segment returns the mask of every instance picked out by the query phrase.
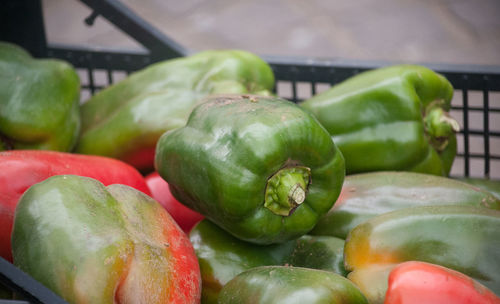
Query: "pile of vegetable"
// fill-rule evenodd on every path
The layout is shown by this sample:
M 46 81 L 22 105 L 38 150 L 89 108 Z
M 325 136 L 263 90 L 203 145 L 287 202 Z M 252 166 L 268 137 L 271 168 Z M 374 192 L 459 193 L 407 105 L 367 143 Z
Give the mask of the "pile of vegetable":
M 205 51 L 191 56 L 155 63 L 104 89 L 80 103 L 78 77 L 73 67 L 61 60 L 32 58 L 26 51 L 12 44 L 0 42 L 0 255 L 71 303 L 500 303 L 500 186 L 500 181 L 455 179 L 448 177 L 456 154 L 459 126 L 449 113 L 454 88 L 445 77 L 420 65 L 396 65 L 360 73 L 298 104 L 273 95 L 274 79 L 271 67 L 255 54 L 234 50 Z

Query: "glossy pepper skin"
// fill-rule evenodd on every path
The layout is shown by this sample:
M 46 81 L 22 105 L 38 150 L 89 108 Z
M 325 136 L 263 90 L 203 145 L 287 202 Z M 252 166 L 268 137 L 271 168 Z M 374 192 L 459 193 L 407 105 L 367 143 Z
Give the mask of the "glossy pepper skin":
M 346 159 L 346 173 L 351 174 L 372 171 L 386 171 L 390 170 L 419 172 L 445 176 L 449 174 L 456 152 L 456 133 L 459 129 L 459 125 L 448 113 L 453 92 L 453 87 L 444 77 L 422 66 L 410 65 L 397 65 L 369 71 L 356 75 L 301 103 L 302 107 L 314 114 L 330 133 Z
M 70 174 L 90 177 L 98 180 L 105 185 L 116 184 L 124 184 L 150 195 L 149 189 L 142 175 L 134 167 L 115 159 L 97 156 L 81 155 L 64 152 L 33 150 L 13 150 L 0 152 L 0 256 L 12 262 L 11 245 L 11 234 L 16 206 L 22 194 L 31 186 L 55 175 Z
M 258 245 L 239 240 L 213 223 L 205 219 L 197 224 L 191 231 L 189 237 L 198 258 L 202 280 L 202 304 L 216 303 L 219 293 L 223 286 L 238 274 L 255 267 L 273 265 L 284 265 L 326 270 L 345 276 L 347 274 L 343 266 L 343 253 L 344 241 L 335 237 L 323 236 L 314 237 L 307 235 L 280 244 L 264 245 Z
M 12 241 L 14 264 L 71 303 L 198 303 L 201 291 L 199 267 L 192 247 L 187 237 L 163 208 L 150 197 L 128 186 L 115 184 L 106 187 L 95 179 L 72 175 L 57 175 L 30 187 L 22 197 L 16 210 Z
M 482 178 L 466 177 L 468 178 L 463 177 L 458 179 L 466 183 L 474 186 L 489 192 L 495 196 L 499 199 L 500 199 L 500 180 Z
M 274 85 L 274 75 L 269 65 L 257 56 L 248 52 L 237 50 L 215 50 L 201 52 L 191 56 L 163 61 L 149 66 L 132 74 L 127 78 L 99 92 L 81 106 L 82 132 L 76 151 L 80 153 L 101 155 L 121 159 L 133 165 L 142 171 L 153 169 L 155 146 L 158 139 L 164 132 L 184 126 L 192 109 L 204 97 L 210 94 L 231 93 L 256 93 L 269 95 Z
M 428 205 L 432 206 L 443 205 L 468 205 L 500 210 L 500 200 L 490 193 L 477 187 L 446 177 L 410 172 L 387 171 L 383 172 L 373 172 L 350 175 L 346 176 L 339 199 L 327 214 L 320 219 L 315 227 L 310 233 L 314 235 L 330 235 L 345 239 L 350 230 L 365 221 L 377 215 L 400 209 Z
M 500 249 L 500 239 L 498 233 L 500 226 L 500 211 L 477 207 L 465 206 L 424 206 L 403 209 L 380 215 L 369 220 L 357 226 L 349 233 L 344 250 L 344 264 L 347 271 L 354 271 L 380 265 L 395 264 L 411 260 L 429 262 L 459 271 L 471 277 L 487 287 L 497 294 L 500 294 L 500 260 L 498 256 Z
M 150 191 L 153 198 L 161 204 L 174 219 L 184 232 L 189 233 L 193 226 L 204 218 L 204 216 L 190 209 L 175 199 L 175 198 L 171 193 L 168 185 L 163 178 L 161 178 L 157 172 L 152 172 L 145 177 L 145 181 Z
M 500 298 L 487 288 L 463 273 L 437 265 L 423 262 L 410 261 L 398 265 L 391 271 L 388 281 L 388 289 L 386 295 L 384 304 L 419 304 L 423 303 L 430 304 L 452 303 L 457 304 L 500 304 Z
M 347 279 L 337 274 L 327 271 L 297 267 L 277 266 L 263 266 L 250 269 L 240 274 L 234 278 L 222 288 L 218 301 L 219 304 L 297 304 L 309 303 L 311 304 L 328 303 L 338 303 L 361 304 L 368 303 L 363 295 L 356 286 Z
M 19 46 L 9 43 L 0 41 L 0 151 L 18 149 L 32 149 L 66 151 L 70 151 L 76 143 L 80 128 L 79 106 L 80 80 L 74 68 L 65 61 L 54 59 L 36 59 Z
M 155 165 L 158 172 L 168 183 L 173 194 L 181 203 L 198 212 L 238 238 L 254 243 L 267 244 L 283 242 L 304 235 L 313 228 L 320 216 L 329 210 L 339 195 L 344 176 L 344 159 L 327 132 L 316 119 L 291 102 L 277 98 L 252 95 L 223 95 L 210 97 L 203 103 L 194 109 L 185 127 L 164 133 L 157 145 Z

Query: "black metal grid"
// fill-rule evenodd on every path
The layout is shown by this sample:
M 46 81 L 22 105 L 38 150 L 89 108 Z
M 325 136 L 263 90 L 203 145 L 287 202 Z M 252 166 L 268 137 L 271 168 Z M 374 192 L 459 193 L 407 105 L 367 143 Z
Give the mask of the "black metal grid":
M 0 16 L 0 40 L 10 41 L 21 45 L 37 57 L 48 57 L 64 59 L 76 67 L 80 75 L 82 87 L 82 101 L 99 90 L 118 81 L 130 73 L 158 61 L 188 55 L 190 51 L 171 40 L 135 14 L 117 0 L 80 0 L 92 9 L 92 14 L 84 21 L 90 25 L 96 17 L 102 16 L 143 45 L 148 51 L 106 50 L 94 50 L 79 46 L 57 45 L 48 45 L 45 36 L 40 0 L 13 0 L 1 3 Z M 458 135 L 459 151 L 452 170 L 452 175 L 500 178 L 500 66 L 455 65 L 439 64 L 422 64 L 442 74 L 451 82 L 455 89 L 455 96 L 452 102 L 452 116 L 460 122 L 461 130 Z M 276 79 L 276 91 L 278 96 L 297 102 L 318 93 L 343 80 L 360 72 L 395 63 L 309 58 L 299 58 L 262 56 L 273 68 Z M 11 264 L 0 258 L 0 285 L 5 286 L 22 296 L 22 300 L 0 300 L 0 304 L 33 303 L 65 303 L 62 299 Z

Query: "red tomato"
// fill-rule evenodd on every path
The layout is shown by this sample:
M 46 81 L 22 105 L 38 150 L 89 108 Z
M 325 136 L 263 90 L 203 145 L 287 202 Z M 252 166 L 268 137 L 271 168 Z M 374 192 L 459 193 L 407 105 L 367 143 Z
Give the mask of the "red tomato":
M 15 210 L 18 201 L 22 194 L 31 186 L 55 175 L 69 174 L 90 177 L 98 180 L 105 185 L 116 184 L 128 185 L 149 195 L 150 193 L 143 176 L 133 167 L 121 161 L 106 157 L 75 154 L 63 152 L 36 150 L 12 150 L 0 152 L 0 256 L 12 262 L 11 243 L 11 234 Z
M 202 220 L 204 216 L 193 210 L 187 207 L 175 199 L 171 193 L 167 182 L 161 178 L 157 172 L 154 172 L 146 176 L 145 180 L 150 190 L 152 197 L 162 205 L 184 231 L 188 233 L 195 224 Z
M 500 298 L 487 288 L 466 275 L 451 269 L 446 268 L 438 265 L 422 262 L 411 261 L 402 263 L 394 268 L 389 275 L 388 286 L 384 304 L 443 304 L 447 303 L 460 304 L 500 304 Z

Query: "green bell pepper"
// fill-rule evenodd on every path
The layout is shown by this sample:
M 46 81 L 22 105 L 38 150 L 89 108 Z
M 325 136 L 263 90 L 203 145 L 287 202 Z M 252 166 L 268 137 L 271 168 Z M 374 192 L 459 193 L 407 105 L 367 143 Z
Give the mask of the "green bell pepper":
M 423 207 L 406 208 L 377 216 L 355 227 L 348 235 L 344 249 L 344 263 L 347 271 L 356 271 L 376 266 L 395 264 L 407 261 L 421 261 L 440 265 L 463 273 L 480 282 L 498 295 L 500 291 L 500 261 L 499 257 L 500 247 L 500 239 L 497 234 L 500 229 L 500 211 L 477 207 L 467 206 L 421 206 Z
M 202 300 L 203 304 L 216 303 L 220 291 L 225 284 L 237 275 L 254 267 L 270 265 L 285 265 L 325 270 L 345 276 L 346 272 L 343 265 L 343 253 L 344 241 L 338 238 L 326 236 L 320 236 L 314 237 L 306 235 L 280 244 L 262 245 L 256 245 L 238 239 L 206 219 L 198 223 L 190 232 L 189 237 L 198 258 L 202 280 Z
M 320 270 L 297 267 L 275 266 L 263 266 L 250 269 L 240 274 L 234 278 L 222 288 L 218 301 L 219 304 L 291 304 L 302 304 L 306 303 L 311 304 L 327 303 L 350 304 L 361 304 L 368 303 L 365 297 L 355 285 L 347 279 L 337 274 L 331 272 Z
M 453 87 L 443 76 L 421 66 L 411 65 L 398 65 L 369 71 L 356 75 L 301 103 L 302 107 L 314 114 L 330 133 L 345 157 L 347 174 L 375 171 L 412 171 L 437 175 L 448 175 L 456 153 L 456 133 L 459 129 L 459 125 L 448 113 L 453 93 Z
M 305 234 L 313 228 L 320 216 L 327 212 L 338 197 L 344 178 L 344 160 L 327 131 L 313 117 L 291 102 L 277 98 L 252 95 L 222 95 L 209 98 L 193 110 L 185 127 L 164 133 L 157 144 L 155 165 L 158 172 L 168 183 L 172 193 L 181 203 L 198 212 L 238 238 L 255 243 L 264 244 L 277 243 L 296 238 Z
M 210 94 L 231 93 L 252 93 L 269 95 L 274 85 L 274 76 L 270 66 L 256 55 L 244 51 L 232 50 L 204 51 L 191 56 L 163 61 L 149 66 L 132 74 L 125 79 L 99 92 L 81 106 L 82 134 L 76 149 L 77 153 L 101 155 L 120 159 L 129 163 L 143 171 L 147 171 L 153 168 L 155 146 L 159 137 L 166 131 L 184 126 L 192 109 L 204 97 Z
M 488 192 L 467 184 L 450 178 L 419 173 L 389 171 L 391 172 L 372 172 L 346 176 L 339 199 L 327 214 L 322 217 L 310 234 L 317 235 L 329 235 L 344 238 L 357 225 L 377 215 L 404 208 L 428 205 L 468 205 L 500 210 L 500 200 Z
M 9 43 L 0 41 L 0 151 L 18 149 L 32 149 L 43 150 L 70 151 L 76 143 L 80 129 L 79 105 L 80 83 L 79 78 L 74 68 L 69 64 L 61 60 L 51 59 L 36 59 L 19 46 Z
M 16 209 L 12 239 L 14 264 L 71 303 L 199 303 L 201 292 L 201 281 L 198 263 L 192 246 L 187 237 L 161 205 L 145 194 L 129 186 L 114 184 L 106 187 L 96 179 L 73 175 L 56 175 L 32 186 L 24 193 Z

